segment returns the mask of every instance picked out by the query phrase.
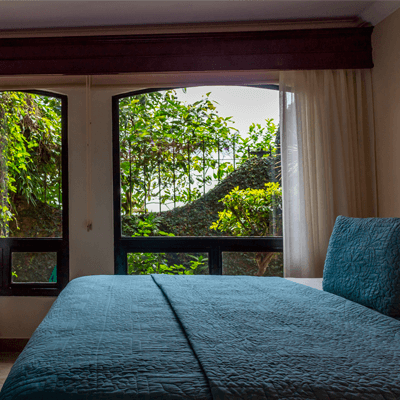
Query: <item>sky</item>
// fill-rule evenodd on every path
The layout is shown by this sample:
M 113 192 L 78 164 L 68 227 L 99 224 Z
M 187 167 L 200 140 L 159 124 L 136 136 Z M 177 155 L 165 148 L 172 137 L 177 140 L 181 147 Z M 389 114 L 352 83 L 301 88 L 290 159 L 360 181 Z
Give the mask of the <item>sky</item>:
M 279 91 L 260 88 L 256 88 L 240 86 L 203 86 L 188 88 L 186 94 L 180 89 L 176 89 L 177 95 L 179 100 L 192 103 L 198 100 L 207 93 L 211 91 L 210 99 L 218 101 L 217 109 L 220 116 L 225 117 L 233 116 L 234 126 L 243 134 L 247 133 L 249 126 L 253 123 L 265 124 L 265 119 L 273 118 L 276 125 L 279 123 Z

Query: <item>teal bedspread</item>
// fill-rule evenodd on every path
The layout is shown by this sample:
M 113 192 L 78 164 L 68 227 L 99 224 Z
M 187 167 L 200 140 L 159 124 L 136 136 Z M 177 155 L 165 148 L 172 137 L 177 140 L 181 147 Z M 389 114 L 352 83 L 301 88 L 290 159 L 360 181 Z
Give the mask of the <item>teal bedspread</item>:
M 279 278 L 215 276 L 154 276 L 100 276 L 79 278 L 71 282 L 61 294 L 13 367 L 0 395 L 0 400 L 95 399 L 373 399 L 400 399 L 400 322 L 363 306 L 335 295 Z
M 155 284 L 151 276 L 93 276 L 79 278 L 70 282 L 60 295 L 43 321 L 35 332 L 13 367 L 0 393 L 0 400 L 59 400 L 130 399 L 211 399 L 209 387 L 203 372 L 180 326 L 160 289 Z

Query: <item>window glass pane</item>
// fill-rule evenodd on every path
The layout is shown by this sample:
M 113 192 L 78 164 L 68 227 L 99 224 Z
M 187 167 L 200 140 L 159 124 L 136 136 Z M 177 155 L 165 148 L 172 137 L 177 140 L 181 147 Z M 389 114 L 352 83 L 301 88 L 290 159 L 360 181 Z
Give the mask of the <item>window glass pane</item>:
M 171 274 L 208 275 L 209 273 L 208 258 L 208 253 L 128 253 L 128 274 L 134 275 L 153 274 Z
M 223 271 L 223 275 L 239 275 L 262 276 L 276 276 L 283 277 L 283 253 L 253 252 L 223 252 L 222 255 Z
M 53 97 L 19 92 L 0 92 L 0 237 L 23 237 L 27 238 L 50 237 L 62 237 L 62 226 L 61 143 L 61 100 Z
M 282 234 L 280 170 L 280 149 L 278 119 L 278 91 L 246 87 L 215 87 L 206 87 L 170 90 L 129 96 L 119 101 L 119 118 L 122 236 L 278 236 Z
M 57 282 L 57 253 L 53 252 L 12 252 L 12 282 Z

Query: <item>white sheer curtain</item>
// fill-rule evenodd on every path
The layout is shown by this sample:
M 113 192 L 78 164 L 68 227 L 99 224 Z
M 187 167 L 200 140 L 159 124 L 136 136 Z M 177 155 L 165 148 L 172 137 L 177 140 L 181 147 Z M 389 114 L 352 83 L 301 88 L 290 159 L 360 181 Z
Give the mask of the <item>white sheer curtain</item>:
M 284 261 L 285 277 L 322 277 L 327 247 L 336 217 L 342 215 L 353 217 L 377 217 L 377 202 L 372 87 L 370 70 L 324 70 L 322 71 L 289 71 L 280 73 L 281 136 L 282 156 L 284 239 Z

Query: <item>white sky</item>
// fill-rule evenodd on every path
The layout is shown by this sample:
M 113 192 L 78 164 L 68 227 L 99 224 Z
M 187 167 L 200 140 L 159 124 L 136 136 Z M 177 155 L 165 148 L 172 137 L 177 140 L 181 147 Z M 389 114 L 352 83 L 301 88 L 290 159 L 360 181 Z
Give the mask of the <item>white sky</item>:
M 235 121 L 234 127 L 236 128 L 243 134 L 247 133 L 249 127 L 253 122 L 265 125 L 265 119 L 273 118 L 276 125 L 279 123 L 279 91 L 260 88 L 256 88 L 240 86 L 204 86 L 188 88 L 186 94 L 180 89 L 176 89 L 177 95 L 179 100 L 192 103 L 198 100 L 207 93 L 211 91 L 210 99 L 218 101 L 217 109 L 220 116 L 225 117 L 233 116 L 232 120 Z

